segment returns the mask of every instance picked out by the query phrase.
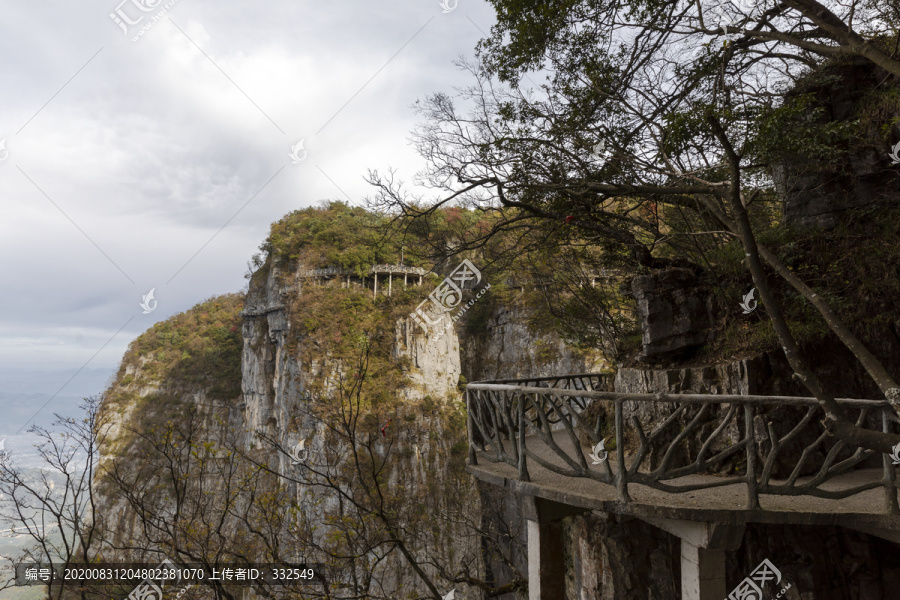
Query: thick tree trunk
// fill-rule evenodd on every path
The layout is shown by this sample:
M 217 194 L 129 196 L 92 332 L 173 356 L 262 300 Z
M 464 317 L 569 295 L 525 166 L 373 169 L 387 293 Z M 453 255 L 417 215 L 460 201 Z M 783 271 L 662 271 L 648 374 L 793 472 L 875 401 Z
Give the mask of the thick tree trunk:
M 722 126 L 714 116 L 708 115 L 714 133 L 722 144 L 729 162 L 731 186 L 725 195 L 734 216 L 734 221 L 728 224 L 739 237 L 745 250 L 746 263 L 778 337 L 786 357 L 797 379 L 807 387 L 826 412 L 825 428 L 850 444 L 884 452 L 891 452 L 892 442 L 900 441 L 900 437 L 861 428 L 848 421 L 843 410 L 805 361 L 791 332 L 779 302 L 772 293 L 760 256 L 760 252 L 746 210 L 740 198 L 740 160 L 730 143 Z
M 784 0 L 786 5 L 800 12 L 824 31 L 833 39 L 841 45 L 849 48 L 856 54 L 869 60 L 893 75 L 900 77 L 900 62 L 892 58 L 854 31 L 840 18 L 816 0 Z
M 891 404 L 896 414 L 900 415 L 900 387 L 882 364 L 852 332 L 849 328 L 830 308 L 821 296 L 817 294 L 795 275 L 770 251 L 764 247 L 759 247 L 760 254 L 775 271 L 780 276 L 812 303 L 822 316 L 829 327 L 860 362 Z

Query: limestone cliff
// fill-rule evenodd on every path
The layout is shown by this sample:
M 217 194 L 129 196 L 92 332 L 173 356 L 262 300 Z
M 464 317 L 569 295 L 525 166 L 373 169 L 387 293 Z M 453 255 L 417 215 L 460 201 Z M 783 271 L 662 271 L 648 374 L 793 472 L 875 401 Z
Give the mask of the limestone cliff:
M 353 375 L 340 362 L 329 336 L 352 325 L 348 322 L 327 323 L 327 315 L 340 315 L 333 302 L 355 292 L 334 282 L 322 286 L 300 276 L 302 265 L 272 262 L 256 271 L 246 297 L 235 295 L 212 299 L 149 330 L 133 343 L 103 404 L 110 419 L 104 462 L 124 465 L 142 449 L 134 434 L 183 415 L 196 415 L 206 440 L 236 434 L 240 451 L 269 460 L 292 502 L 313 518 L 325 518 L 334 505 L 312 499 L 285 450 L 306 438 L 312 456 L 328 454 L 326 432 L 313 413 L 301 409 L 336 391 L 336 383 Z M 398 367 L 389 377 L 398 384 L 391 392 L 399 402 L 395 421 L 398 461 L 389 483 L 423 504 L 454 475 L 448 456 L 462 464 L 465 434 L 458 403 L 460 378 L 470 381 L 610 370 L 601 355 L 570 347 L 551 331 L 532 325 L 533 308 L 518 302 L 496 304 L 487 295 L 477 319 L 462 320 L 441 335 L 421 329 L 409 318 L 406 305 L 368 304 L 364 310 L 385 315 L 389 326 L 387 362 Z M 665 600 L 678 598 L 678 539 L 639 521 L 588 513 L 565 520 L 567 594 L 572 600 L 603 599 Z M 837 577 L 842 590 L 862 589 L 870 579 L 885 580 L 900 571 L 888 560 L 875 559 L 890 555 L 888 542 L 836 528 L 805 528 L 786 532 L 770 526 L 749 526 L 742 549 L 729 555 L 729 578 L 769 557 L 797 584 L 795 598 L 822 597 L 822 581 Z M 803 392 L 778 354 L 764 354 L 754 358 L 697 367 L 644 368 L 618 367 L 613 379 L 616 392 L 799 394 Z M 473 517 L 500 540 L 508 560 L 490 556 L 478 567 L 486 580 L 499 585 L 526 571 L 524 516 L 521 499 L 492 486 L 478 484 Z M 107 482 L 99 481 L 101 522 L 114 546 L 138 548 L 148 545 L 146 530 L 130 504 Z M 414 551 L 451 560 L 479 552 L 453 527 L 422 534 Z M 863 397 L 874 393 L 860 373 L 846 371 L 847 355 L 830 351 L 816 363 L 823 369 L 842 370 L 839 395 Z M 396 556 L 381 562 L 382 583 L 410 593 L 424 593 L 416 575 Z M 802 547 L 833 547 L 829 554 L 795 552 Z M 457 598 L 480 598 L 475 590 L 459 588 Z M 666 415 L 641 413 L 641 422 L 653 423 Z M 356 289 L 358 301 L 367 303 L 371 289 Z M 758 441 L 765 442 L 765 431 L 758 422 Z M 280 450 L 265 442 L 278 440 Z M 883 598 L 873 591 L 867 598 Z
M 237 452 L 269 465 L 291 502 L 309 518 L 325 521 L 338 504 L 315 497 L 316 487 L 299 475 L 289 451 L 301 440 L 308 442 L 309 464 L 347 448 L 333 439 L 317 414 L 323 399 L 339 394 L 356 369 L 339 353 L 348 331 L 360 331 L 356 318 L 387 323 L 386 346 L 372 370 L 387 373 L 377 384 L 390 387 L 392 407 L 384 422 L 373 423 L 376 443 L 393 433 L 398 460 L 389 477 L 391 486 L 408 494 L 410 508 L 438 510 L 441 492 L 452 482 L 471 505 L 473 523 L 480 522 L 483 501 L 486 520 L 494 518 L 490 498 L 465 491 L 475 485 L 461 470 L 465 452 L 465 431 L 459 383 L 466 380 L 594 371 L 607 367 L 601 355 L 572 348 L 551 331 L 537 331 L 529 322 L 529 308 L 520 302 L 497 306 L 485 295 L 480 325 L 464 318 L 453 326 L 449 312 L 427 330 L 409 317 L 410 308 L 430 291 L 394 284 L 392 297 L 376 296 L 363 278 L 304 278 L 309 266 L 297 260 L 277 260 L 273 254 L 254 273 L 246 296 L 233 295 L 210 300 L 155 326 L 132 343 L 116 379 L 104 397 L 104 413 L 109 417 L 103 460 L 108 471 L 121 470 L 118 481 L 98 477 L 100 523 L 110 544 L 105 557 L 153 560 L 152 548 L 179 559 L 175 535 L 158 529 L 148 533 L 147 515 L 139 514 L 138 503 L 149 502 L 157 517 L 175 518 L 177 501 L 156 489 L 154 499 L 122 496 L 121 485 L 145 472 L 157 487 L 165 487 L 160 462 L 147 459 L 159 451 L 159 431 L 183 436 L 179 427 L 196 424 L 196 438 L 189 440 L 191 446 L 218 445 L 208 456 L 209 460 Z M 413 550 L 421 557 L 446 559 L 446 565 L 479 554 L 470 537 L 450 526 L 421 533 Z M 377 565 L 383 575 L 379 583 L 412 593 L 427 592 L 397 553 Z M 194 458 L 183 464 L 185 477 L 209 478 L 216 494 L 223 493 L 225 471 L 198 474 Z M 504 564 L 488 565 L 497 581 Z M 266 490 L 271 482 L 260 478 L 255 485 Z M 456 598 L 476 597 L 460 588 Z M 471 567 L 481 572 L 477 559 Z

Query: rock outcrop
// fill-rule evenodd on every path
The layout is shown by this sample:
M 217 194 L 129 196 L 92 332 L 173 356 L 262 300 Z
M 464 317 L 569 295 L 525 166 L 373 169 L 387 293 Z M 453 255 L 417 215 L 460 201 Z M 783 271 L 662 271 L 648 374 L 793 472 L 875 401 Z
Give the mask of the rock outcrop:
M 800 127 L 807 128 L 811 125 L 852 128 L 859 141 L 849 145 L 838 142 L 839 156 L 830 160 L 799 154 L 788 157 L 774 167 L 772 173 L 776 189 L 784 200 L 784 222 L 801 228 L 832 229 L 850 210 L 884 203 L 894 197 L 900 180 L 900 173 L 891 159 L 891 144 L 880 127 L 900 116 L 900 108 L 895 104 L 879 114 L 876 122 L 868 122 L 859 115 L 863 97 L 896 84 L 896 79 L 867 61 L 861 59 L 823 69 L 809 85 L 803 85 L 787 93 L 787 101 L 800 94 L 812 94 L 813 100 L 806 111 L 798 117 Z M 895 124 L 890 130 L 894 143 L 900 138 L 900 126 Z
M 631 284 L 632 293 L 637 302 L 637 311 L 642 333 L 642 346 L 641 359 L 651 361 L 675 358 L 691 351 L 710 339 L 714 325 L 714 306 L 711 294 L 700 284 L 692 271 L 684 268 L 672 268 L 647 275 L 633 277 Z
M 469 381 L 526 378 L 578 373 L 598 372 L 609 369 L 609 362 L 598 351 L 584 351 L 573 348 L 562 341 L 558 335 L 550 332 L 536 333 L 528 324 L 528 310 L 521 306 L 497 306 L 485 321 L 483 327 L 469 335 L 463 335 L 461 343 L 462 374 Z

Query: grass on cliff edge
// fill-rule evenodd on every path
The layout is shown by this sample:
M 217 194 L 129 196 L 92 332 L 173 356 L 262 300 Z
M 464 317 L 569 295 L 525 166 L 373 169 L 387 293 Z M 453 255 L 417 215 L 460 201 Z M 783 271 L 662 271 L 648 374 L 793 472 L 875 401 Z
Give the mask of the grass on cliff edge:
M 290 267 L 299 264 L 308 269 L 334 267 L 353 272 L 360 276 L 368 273 L 370 267 L 376 264 L 398 264 L 402 261 L 408 266 L 425 266 L 426 270 L 431 266 L 416 252 L 422 240 L 416 235 L 397 235 L 389 240 L 383 238 L 388 219 L 361 208 L 334 201 L 320 206 L 293 211 L 272 224 L 269 236 L 259 249 L 266 255 L 265 261 L 258 257 L 254 261 L 264 269 L 270 268 L 273 260 L 277 263 L 286 262 Z
M 270 234 L 260 248 L 265 256 L 254 261 L 259 268 L 250 281 L 251 298 L 262 294 L 272 268 L 277 265 L 281 282 L 290 292 L 286 299 L 290 328 L 285 341 L 287 354 L 295 358 L 309 380 L 296 383 L 309 392 L 320 394 L 340 377 L 344 377 L 343 386 L 349 387 L 365 344 L 370 346 L 369 363 L 362 388 L 362 399 L 371 418 L 381 420 L 402 412 L 407 420 L 412 414 L 441 415 L 449 421 L 451 431 L 460 434 L 465 418 L 448 399 L 459 398 L 455 386 L 444 390 L 414 389 L 409 374 L 413 367 L 411 355 L 397 356 L 394 351 L 399 322 L 410 314 L 441 279 L 437 276 L 425 276 L 421 286 L 405 286 L 395 279 L 391 296 L 373 297 L 371 290 L 360 287 L 345 289 L 338 278 L 320 286 L 311 280 L 296 280 L 295 275 L 299 270 L 333 267 L 365 276 L 374 264 L 402 264 L 423 267 L 427 272 L 435 265 L 426 255 L 427 249 L 453 235 L 456 228 L 465 228 L 475 216 L 469 211 L 454 209 L 441 210 L 428 223 L 385 238 L 388 217 L 339 202 L 327 202 L 320 206 L 293 211 L 272 225 Z M 422 398 L 415 403 L 410 398 Z
M 158 387 L 162 392 L 178 395 L 182 393 L 205 391 L 210 397 L 222 400 L 232 400 L 241 396 L 242 319 L 239 314 L 244 304 L 243 294 L 227 294 L 206 300 L 186 311 L 155 324 L 131 343 L 123 358 L 114 383 L 107 392 L 107 402 L 113 403 L 132 398 L 144 387 Z M 127 367 L 134 367 L 137 374 L 126 374 Z

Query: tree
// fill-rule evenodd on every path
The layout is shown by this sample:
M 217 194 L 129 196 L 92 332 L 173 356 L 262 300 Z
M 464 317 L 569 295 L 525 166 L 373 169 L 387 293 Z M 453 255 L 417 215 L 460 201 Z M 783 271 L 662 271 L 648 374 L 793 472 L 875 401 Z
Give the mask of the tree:
M 438 210 L 458 203 L 485 212 L 491 226 L 465 237 L 453 251 L 487 247 L 494 238 L 531 229 L 553 237 L 558 247 L 589 243 L 635 272 L 676 265 L 713 270 L 706 251 L 739 240 L 752 279 L 795 376 L 811 391 L 825 411 L 827 429 L 847 442 L 884 452 L 900 440 L 900 436 L 864 430 L 851 423 L 828 389 L 806 362 L 768 277 L 774 274 L 806 299 L 845 346 L 854 354 L 899 415 L 900 387 L 882 364 L 819 293 L 792 272 L 758 237 L 776 220 L 778 198 L 772 186 L 771 168 L 797 148 L 818 150 L 854 135 L 829 125 L 793 132 L 777 125 L 799 109 L 783 93 L 833 60 L 851 56 L 873 63 L 893 77 L 900 75 L 897 5 L 865 2 L 819 4 L 813 0 L 750 3 L 744 6 L 646 0 L 621 3 L 604 0 L 525 2 L 518 0 L 493 0 L 499 19 L 490 37 L 479 44 L 479 63 L 465 63 L 475 82 L 455 100 L 441 93 L 431 96 L 421 110 L 425 123 L 415 132 L 417 147 L 429 165 L 420 178 L 440 193 L 434 200 L 410 196 L 392 174 L 370 173 L 369 180 L 376 190 L 371 206 L 396 216 L 396 225 L 407 229 L 413 222 L 431 219 Z M 521 87 L 537 69 L 548 73 L 546 85 L 526 93 Z M 456 102 L 470 105 L 468 112 L 458 112 Z
M 90 396 L 82 402 L 83 418 L 57 416 L 51 428 L 33 426 L 28 430 L 40 440 L 35 446 L 41 466 L 29 468 L 16 464 L 15 456 L 4 450 L 0 455 L 0 518 L 13 526 L 13 532 L 26 534 L 34 542 L 11 560 L 13 564 L 40 563 L 56 570 L 74 563 L 87 564 L 102 541 L 93 521 L 96 511 L 96 497 L 91 485 L 97 469 L 105 422 L 99 411 L 99 399 Z M 54 578 L 47 587 L 49 597 L 54 598 L 77 596 L 83 598 L 90 597 L 91 586 L 79 586 L 60 578 Z M 0 589 L 15 585 L 13 576 Z
M 262 470 L 238 458 L 233 449 L 240 445 L 240 435 L 223 419 L 211 417 L 195 403 L 157 397 L 136 410 L 113 448 L 106 448 L 96 483 L 98 491 L 105 499 L 103 514 L 97 514 L 97 527 L 105 532 L 106 542 L 96 555 L 109 559 L 154 562 L 169 558 L 173 563 L 198 565 L 208 573 L 228 567 L 284 562 L 289 555 L 281 551 L 276 533 L 280 531 L 286 514 L 284 496 L 274 480 Z M 206 578 L 201 585 L 212 591 L 216 598 L 234 599 L 240 596 L 240 589 Z M 255 591 L 264 595 L 271 593 L 265 584 L 259 584 Z
M 153 378 L 155 392 L 141 396 L 138 391 L 152 385 L 140 371 L 121 368 L 119 382 L 108 391 L 104 408 L 113 426 L 96 479 L 97 491 L 105 500 L 96 527 L 107 533 L 100 557 L 159 562 L 163 557 L 179 564 L 199 564 L 209 572 L 227 565 L 308 563 L 314 567 L 318 583 L 282 591 L 265 582 L 253 585 L 257 594 L 304 598 L 355 599 L 442 598 L 452 587 L 466 585 L 496 595 L 524 587 L 524 576 L 502 587 L 484 579 L 481 552 L 495 543 L 480 527 L 477 495 L 465 471 L 465 418 L 454 389 L 434 391 L 442 398 L 423 397 L 409 376 L 411 361 L 398 347 L 398 328 L 409 327 L 408 315 L 424 294 L 421 288 L 395 286 L 393 295 L 373 297 L 370 291 L 341 288 L 335 285 L 305 286 L 301 294 L 283 298 L 291 329 L 284 350 L 297 367 L 285 366 L 284 388 L 272 417 L 253 422 L 231 386 L 215 387 L 206 362 L 169 361 L 169 348 L 184 343 L 180 338 L 151 346 L 142 336 L 129 351 L 124 364 L 140 349 L 162 363 L 142 365 Z M 215 355 L 232 346 L 231 338 L 221 339 L 219 325 L 194 330 L 195 346 Z M 271 268 L 277 251 L 303 253 L 305 248 L 287 235 L 273 239 L 262 271 Z M 208 580 L 203 585 L 220 598 L 238 597 L 240 589 Z M 233 382 L 239 363 L 217 373 L 219 380 Z M 309 213 L 288 217 L 310 219 L 304 228 L 326 231 Z M 299 462 L 298 437 L 305 440 L 308 459 Z M 156 337 L 174 328 L 165 322 L 150 332 Z M 177 323 L 194 321 L 192 313 L 173 317 Z M 313 242 L 313 252 L 328 253 L 327 245 Z M 498 546 L 494 554 L 502 560 L 506 549 Z M 224 389 L 229 395 L 207 393 L 211 389 Z
M 426 597 L 440 600 L 455 584 L 476 587 L 489 597 L 525 590 L 525 577 L 520 573 L 509 583 L 498 586 L 480 576 L 484 551 L 512 565 L 515 561 L 477 521 L 480 512 L 473 482 L 465 473 L 463 448 L 438 432 L 453 424 L 455 408 L 434 405 L 419 418 L 408 419 L 419 407 L 378 399 L 378 370 L 392 367 L 374 359 L 390 345 L 394 336 L 381 332 L 350 333 L 357 351 L 347 355 L 333 357 L 332 376 L 319 382 L 308 398 L 315 400 L 299 404 L 297 421 L 304 424 L 304 441 L 311 445 L 295 451 L 277 437 L 260 432 L 259 439 L 283 458 L 282 462 L 261 462 L 248 454 L 244 458 L 292 486 L 298 498 L 293 504 L 292 516 L 283 533 L 290 547 L 325 570 L 325 588 L 308 592 L 309 597 L 390 599 L 419 597 L 395 568 L 399 564 L 413 573 L 412 580 L 428 591 Z M 450 424 L 441 413 L 450 410 Z M 463 424 L 456 418 L 456 436 Z M 278 468 L 290 460 L 293 468 Z M 449 456 L 441 453 L 449 445 Z

